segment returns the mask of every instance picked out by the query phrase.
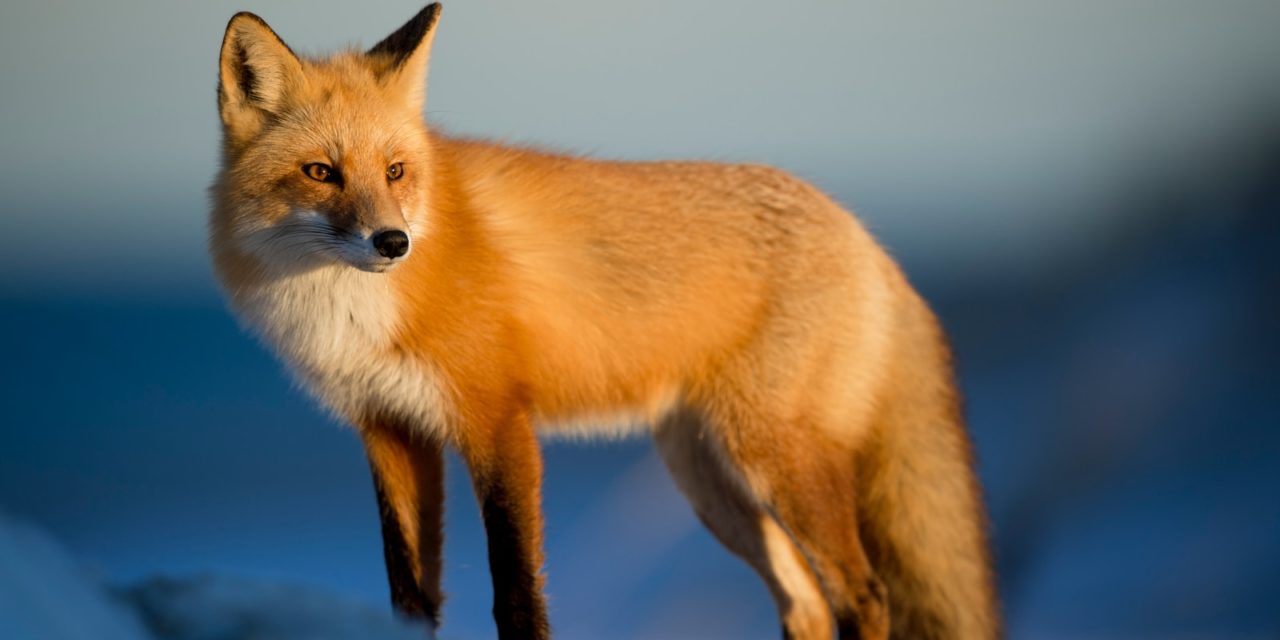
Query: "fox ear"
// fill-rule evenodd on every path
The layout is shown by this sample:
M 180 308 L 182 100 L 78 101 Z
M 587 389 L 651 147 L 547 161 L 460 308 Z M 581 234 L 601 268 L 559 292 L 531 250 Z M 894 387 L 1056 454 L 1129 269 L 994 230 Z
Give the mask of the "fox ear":
M 375 63 L 380 79 L 386 86 L 399 93 L 408 104 L 419 112 L 425 103 L 426 92 L 425 87 L 428 62 L 436 25 L 441 12 L 440 2 L 428 5 L 401 27 L 369 50 L 367 54 Z
M 265 115 L 278 113 L 283 106 L 285 97 L 291 89 L 305 82 L 301 63 L 297 57 L 262 19 L 252 13 L 242 12 L 232 17 L 228 24 L 221 48 L 218 97 L 221 118 L 228 131 L 237 135 L 250 134 L 259 127 Z

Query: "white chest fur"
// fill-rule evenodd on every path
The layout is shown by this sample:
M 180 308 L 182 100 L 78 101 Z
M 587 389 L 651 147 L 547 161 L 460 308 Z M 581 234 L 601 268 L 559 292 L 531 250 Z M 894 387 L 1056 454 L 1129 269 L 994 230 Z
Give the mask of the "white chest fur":
M 341 417 L 354 422 L 377 412 L 411 421 L 416 429 L 441 429 L 445 423 L 444 400 L 437 375 L 429 365 L 391 348 L 399 319 L 397 300 L 385 276 L 336 266 L 281 277 L 253 289 L 232 292 L 233 303 L 241 320 L 259 335 L 289 367 L 301 385 Z

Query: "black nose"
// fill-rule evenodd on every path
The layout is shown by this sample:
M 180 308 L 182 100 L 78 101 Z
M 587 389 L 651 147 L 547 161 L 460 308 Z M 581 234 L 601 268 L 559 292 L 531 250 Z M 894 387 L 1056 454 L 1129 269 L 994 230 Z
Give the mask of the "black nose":
M 409 237 L 405 232 L 398 230 L 383 230 L 374 235 L 372 241 L 374 246 L 380 255 L 392 259 L 401 257 L 407 253 L 409 246 Z

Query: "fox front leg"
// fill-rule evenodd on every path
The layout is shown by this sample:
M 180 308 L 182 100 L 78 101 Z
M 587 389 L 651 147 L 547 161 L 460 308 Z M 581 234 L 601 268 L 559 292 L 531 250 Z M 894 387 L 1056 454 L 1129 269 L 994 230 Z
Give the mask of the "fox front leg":
M 443 488 L 444 459 L 440 442 L 421 437 L 399 424 L 380 419 L 361 421 L 360 430 L 373 474 L 380 515 L 385 558 L 392 603 L 397 612 L 410 618 L 424 619 L 438 628 L 443 595 L 441 588 L 444 495 Z
M 500 639 L 548 639 L 550 633 L 543 593 L 543 554 L 541 498 L 542 463 L 540 451 L 532 425 L 525 412 L 507 412 L 507 415 L 485 421 L 484 425 L 466 429 L 459 439 L 459 449 L 469 468 L 486 530 L 494 599 L 493 612 Z

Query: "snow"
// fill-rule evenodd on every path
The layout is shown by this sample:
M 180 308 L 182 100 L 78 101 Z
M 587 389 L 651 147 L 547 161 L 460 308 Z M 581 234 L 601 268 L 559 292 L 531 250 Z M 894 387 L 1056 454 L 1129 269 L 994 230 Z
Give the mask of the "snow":
M 135 612 L 111 596 L 109 591 L 53 541 L 39 531 L 0 513 L 0 637 L 14 639 L 37 638 L 53 640 L 143 640 L 151 637 Z
M 250 579 L 215 575 L 174 578 L 153 578 L 133 586 L 115 587 L 104 584 L 46 534 L 0 512 L 0 638 L 14 640 L 242 640 L 269 638 L 281 640 L 353 640 L 371 638 L 422 640 L 433 636 L 424 625 L 397 619 L 388 608 L 380 609 L 315 588 Z

